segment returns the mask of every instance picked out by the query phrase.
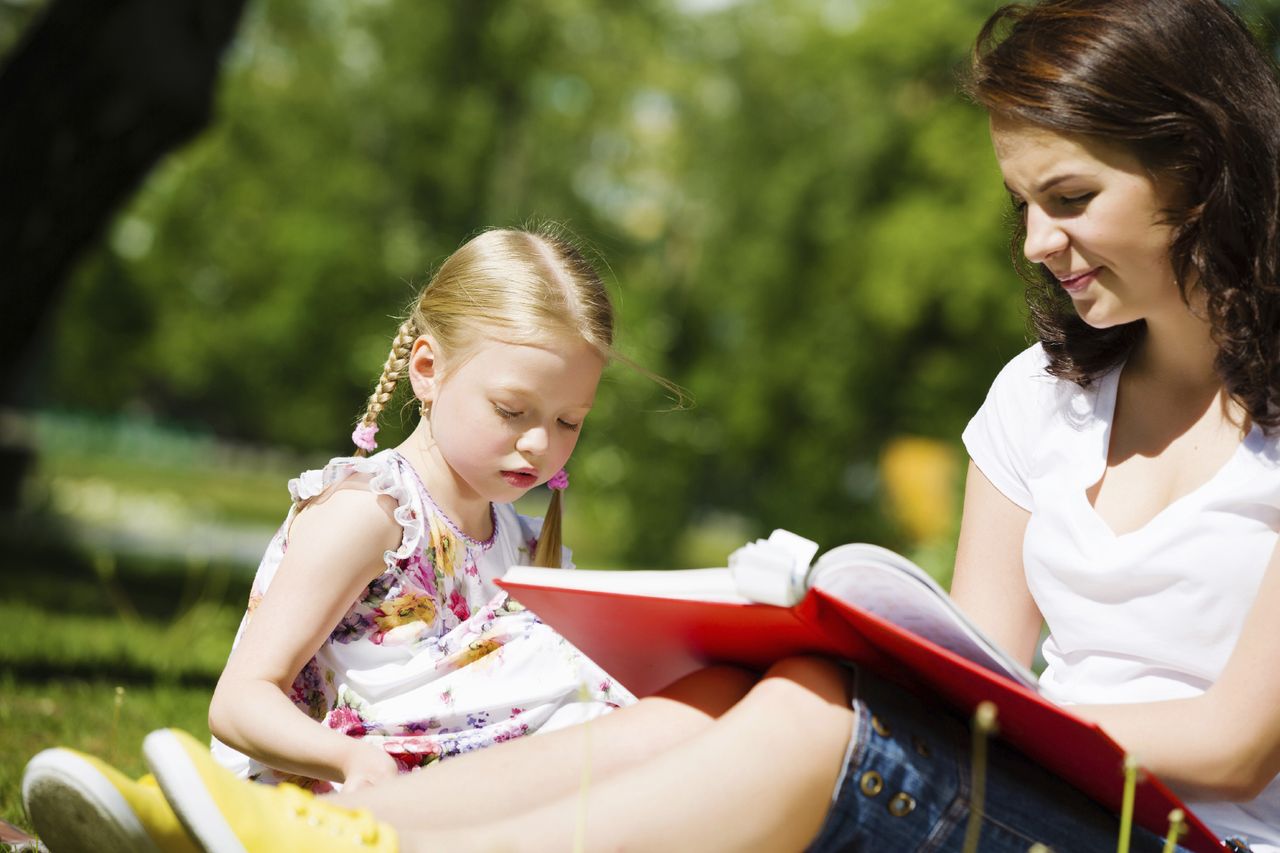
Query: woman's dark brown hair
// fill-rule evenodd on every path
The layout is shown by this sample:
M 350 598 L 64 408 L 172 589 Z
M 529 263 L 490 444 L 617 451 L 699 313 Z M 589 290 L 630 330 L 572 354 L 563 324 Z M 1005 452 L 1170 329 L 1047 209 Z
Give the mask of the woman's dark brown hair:
M 1253 421 L 1269 431 L 1280 426 L 1280 89 L 1273 64 L 1238 17 L 1218 0 L 1049 0 L 1038 5 L 1006 5 L 990 17 L 979 34 L 963 89 L 991 114 L 1065 134 L 1090 136 L 1128 148 L 1158 180 L 1174 188 L 1175 206 L 1165 213 L 1174 230 L 1170 258 L 1185 301 L 1189 285 L 1203 289 L 1218 355 L 1215 366 L 1229 393 L 1244 406 Z M 1098 330 L 1080 320 L 1067 296 L 1043 267 L 1033 267 L 1021 256 L 1026 222 L 1019 222 L 1012 239 L 1012 256 L 1027 282 L 1033 324 L 1049 356 L 1051 374 L 1086 385 L 1124 360 L 1144 332 L 1144 321 Z

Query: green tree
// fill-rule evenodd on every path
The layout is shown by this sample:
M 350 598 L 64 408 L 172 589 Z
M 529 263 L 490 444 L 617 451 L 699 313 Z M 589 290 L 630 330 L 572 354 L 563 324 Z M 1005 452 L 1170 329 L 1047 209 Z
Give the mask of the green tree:
M 666 565 L 691 525 L 726 516 L 750 530 L 786 525 L 830 543 L 853 537 L 891 540 L 874 474 L 884 441 L 901 433 L 956 437 L 1001 363 L 1025 343 L 1019 285 L 1009 268 L 1002 213 L 1006 208 L 980 112 L 956 96 L 954 74 L 990 4 L 976 0 L 750 0 L 700 11 L 693 2 L 608 5 L 562 0 L 531 6 L 510 0 L 417 4 L 401 0 L 261 0 L 251 11 L 231 61 L 216 128 L 159 174 L 113 230 L 110 246 L 84 268 L 53 345 L 55 399 L 109 409 L 131 403 L 230 436 L 343 453 L 349 428 L 381 364 L 397 314 L 432 265 L 479 227 L 543 218 L 566 222 L 600 251 L 617 283 L 624 350 L 694 393 L 696 408 L 669 413 L 660 388 L 626 369 L 612 370 L 575 463 L 575 505 L 587 505 L 616 559 Z

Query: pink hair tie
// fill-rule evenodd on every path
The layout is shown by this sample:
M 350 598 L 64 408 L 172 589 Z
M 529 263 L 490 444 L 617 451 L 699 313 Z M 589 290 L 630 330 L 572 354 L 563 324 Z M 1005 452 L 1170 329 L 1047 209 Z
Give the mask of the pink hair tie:
M 378 431 L 378 424 L 370 424 L 360 423 L 356 427 L 351 436 L 351 438 L 356 447 L 368 451 L 374 450 L 377 446 L 375 436 Z
M 548 488 L 554 491 L 562 491 L 568 488 L 569 478 L 566 470 L 562 468 L 546 482 Z

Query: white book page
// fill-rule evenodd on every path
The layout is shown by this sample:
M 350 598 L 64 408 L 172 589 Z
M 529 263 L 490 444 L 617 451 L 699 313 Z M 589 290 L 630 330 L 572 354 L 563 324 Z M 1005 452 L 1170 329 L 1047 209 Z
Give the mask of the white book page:
M 925 572 L 909 560 L 889 550 L 868 544 L 851 544 L 832 549 L 817 561 L 809 575 L 809 586 L 818 588 L 874 614 L 990 670 L 1004 674 L 1034 689 L 1037 681 L 1031 672 L 995 646 L 954 605 L 945 591 Z
M 571 570 L 525 566 L 512 566 L 503 576 L 502 580 L 536 586 L 593 591 L 664 598 L 750 603 L 748 599 L 737 593 L 732 576 L 727 568 L 712 568 L 681 570 Z

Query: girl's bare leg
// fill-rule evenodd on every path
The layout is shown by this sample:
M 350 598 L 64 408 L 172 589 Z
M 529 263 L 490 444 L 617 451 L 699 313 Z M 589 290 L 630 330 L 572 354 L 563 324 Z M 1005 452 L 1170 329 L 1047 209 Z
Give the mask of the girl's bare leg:
M 446 761 L 376 786 L 333 796 L 332 801 L 347 808 L 364 808 L 396 826 L 399 831 L 473 825 L 508 814 L 517 813 L 578 790 L 583 783 L 585 766 L 592 786 L 622 769 L 640 763 L 700 733 L 742 698 L 757 680 L 756 675 L 730 667 L 714 667 L 695 673 L 632 706 L 576 726 L 543 735 L 528 736 Z
M 815 837 L 825 818 L 854 724 L 846 673 L 834 664 L 816 659 L 794 659 L 775 666 L 740 703 L 685 744 L 591 784 L 589 790 L 568 792 L 524 813 L 475 824 L 472 829 L 414 831 L 395 813 L 384 817 L 398 829 L 403 851 L 563 851 L 573 849 L 581 826 L 584 850 L 801 850 Z M 503 779 L 500 784 L 537 786 L 536 776 L 529 780 Z M 495 787 L 492 781 L 478 796 L 486 797 Z M 607 749 L 603 738 L 599 739 L 597 753 Z

